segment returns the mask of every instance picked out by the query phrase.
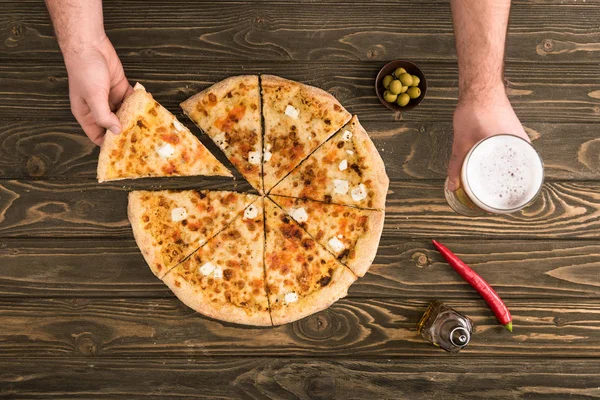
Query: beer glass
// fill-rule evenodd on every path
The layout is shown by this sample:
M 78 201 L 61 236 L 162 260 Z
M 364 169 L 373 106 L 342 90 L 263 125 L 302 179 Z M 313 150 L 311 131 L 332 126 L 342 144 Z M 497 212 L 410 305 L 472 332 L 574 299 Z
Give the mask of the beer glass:
M 453 192 L 448 189 L 448 178 L 445 183 L 445 195 L 448 203 L 455 212 L 467 216 L 481 216 L 489 214 L 508 214 L 520 210 L 533 201 L 540 191 L 544 177 L 543 163 L 541 158 L 530 143 L 518 136 L 507 134 L 501 134 L 482 139 L 469 151 L 462 165 L 459 188 Z

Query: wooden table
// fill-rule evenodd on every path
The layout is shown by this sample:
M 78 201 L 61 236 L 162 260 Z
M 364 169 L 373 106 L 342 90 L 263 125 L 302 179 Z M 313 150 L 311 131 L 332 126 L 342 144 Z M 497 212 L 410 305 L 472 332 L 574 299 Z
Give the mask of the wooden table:
M 229 180 L 185 179 L 99 184 L 95 180 L 98 151 L 85 137 L 69 111 L 67 75 L 41 0 L 8 0 L 0 5 L 0 394 L 0 398 L 184 398 L 198 396 L 221 398 L 379 399 L 384 398 L 587 398 L 600 397 L 600 0 L 514 1 L 507 49 L 506 82 L 511 102 L 546 163 L 546 185 L 534 205 L 512 216 L 469 219 L 454 214 L 445 203 L 442 187 L 452 134 L 451 119 L 457 96 L 457 70 L 448 1 L 309 1 L 105 1 L 106 28 L 121 57 L 130 81 L 141 81 L 167 109 L 181 115 L 178 103 L 202 88 L 233 74 L 272 73 L 327 89 L 362 120 L 384 158 L 391 181 L 386 224 L 378 256 L 369 274 L 352 286 L 349 296 L 327 310 L 295 323 L 268 329 L 243 328 L 202 317 L 188 309 L 150 272 L 136 246 L 126 216 L 126 194 L 134 188 L 232 188 Z M 374 76 L 386 61 L 397 58 L 411 59 L 422 66 L 430 84 L 425 102 L 410 113 L 393 114 L 378 103 L 373 88 Z M 440 299 L 473 318 L 477 327 L 470 345 L 457 356 L 451 356 L 422 341 L 416 332 L 416 323 L 432 299 Z M 495 286 L 514 314 L 514 334 L 500 327 L 482 300 L 446 265 L 429 243 L 433 237 L 445 242 Z M 248 188 L 237 179 L 237 189 Z

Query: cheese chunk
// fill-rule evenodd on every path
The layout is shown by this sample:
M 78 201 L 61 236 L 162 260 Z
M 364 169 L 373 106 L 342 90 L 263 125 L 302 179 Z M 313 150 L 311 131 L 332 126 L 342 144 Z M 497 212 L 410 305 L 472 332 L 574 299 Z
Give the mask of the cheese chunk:
M 253 219 L 257 217 L 258 213 L 257 207 L 256 206 L 252 204 L 245 209 L 244 214 L 244 219 Z
M 175 148 L 170 144 L 169 143 L 165 143 L 156 150 L 158 154 L 161 158 L 168 158 L 172 156 L 175 152 Z
M 345 159 L 341 161 L 339 165 L 339 170 L 342 171 L 346 170 L 348 168 L 348 164 L 346 159 Z
M 290 214 L 292 218 L 296 221 L 300 223 L 306 222 L 308 219 L 308 215 L 303 207 L 299 207 L 301 208 L 293 208 L 290 210 Z
M 353 188 L 351 192 L 351 195 L 354 201 L 360 201 L 366 198 L 367 194 L 365 186 L 361 183 L 358 187 Z
M 345 194 L 347 193 L 349 188 L 349 184 L 347 180 L 334 179 L 334 193 L 339 194 Z
M 294 119 L 297 119 L 299 115 L 299 110 L 294 107 L 290 105 L 288 105 L 285 110 L 285 114 Z
M 205 276 L 207 276 L 214 272 L 216 268 L 216 266 L 210 262 L 206 262 L 206 263 L 202 265 L 199 269 L 200 273 Z
M 260 165 L 261 161 L 261 155 L 259 151 L 251 151 L 250 153 L 249 151 L 249 156 L 248 160 L 250 164 L 256 165 Z
M 342 137 L 344 141 L 350 141 L 353 135 L 351 131 L 347 130 L 346 129 L 342 135 Z
M 171 218 L 173 222 L 179 222 L 185 220 L 187 217 L 187 211 L 185 208 L 181 207 L 179 208 L 175 208 L 171 210 Z
M 337 237 L 333 237 L 328 241 L 328 245 L 335 253 L 339 253 L 345 249 L 344 243 L 340 241 Z
M 297 301 L 298 301 L 298 295 L 294 292 L 289 292 L 291 293 L 287 293 L 284 297 L 285 302 L 289 304 L 289 303 L 293 303 Z

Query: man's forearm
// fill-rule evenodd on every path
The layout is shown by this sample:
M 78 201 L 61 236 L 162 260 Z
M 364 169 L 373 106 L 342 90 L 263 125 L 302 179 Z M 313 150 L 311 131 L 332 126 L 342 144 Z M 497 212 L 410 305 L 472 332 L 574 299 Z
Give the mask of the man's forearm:
M 505 44 L 510 7 L 510 0 L 451 0 L 451 4 L 459 69 L 459 97 L 470 96 L 484 96 L 488 92 L 503 86 L 502 82 Z
M 105 35 L 103 25 L 102 0 L 45 0 L 48 9 L 54 26 L 58 42 L 66 60 L 72 55 L 76 55 L 84 51 L 87 46 L 95 44 L 103 39 Z

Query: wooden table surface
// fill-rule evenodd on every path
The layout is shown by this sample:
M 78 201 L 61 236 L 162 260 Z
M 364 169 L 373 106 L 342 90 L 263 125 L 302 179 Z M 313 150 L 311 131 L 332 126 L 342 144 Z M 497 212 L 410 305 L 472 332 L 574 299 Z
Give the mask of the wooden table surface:
M 386 222 L 379 252 L 369 274 L 352 286 L 348 297 L 322 312 L 295 323 L 268 329 L 244 328 L 202 317 L 186 307 L 150 272 L 134 242 L 126 214 L 126 194 L 133 188 L 232 188 L 231 180 L 192 178 L 97 184 L 95 177 L 99 149 L 86 138 L 70 113 L 66 71 L 42 0 L 4 0 L 0 5 L 0 398 L 168 399 L 197 397 L 224 398 L 374 399 L 531 398 L 600 398 L 600 0 L 514 0 L 507 44 L 506 83 L 512 104 L 546 164 L 546 181 L 541 195 L 529 208 L 511 216 L 470 219 L 455 215 L 445 203 L 442 187 L 452 134 L 451 120 L 457 97 L 457 69 L 448 1 L 367 0 L 205 1 L 105 1 L 105 24 L 131 82 L 141 81 L 167 109 L 181 116 L 178 102 L 213 83 L 235 74 L 271 73 L 324 88 L 361 119 L 381 153 L 391 179 Z M 426 100 L 412 112 L 394 114 L 379 104 L 373 89 L 374 78 L 382 64 L 399 57 L 419 63 L 429 80 Z M 442 300 L 473 318 L 476 327 L 471 344 L 455 357 L 419 339 L 416 323 L 432 299 Z M 433 237 L 445 243 L 497 288 L 514 314 L 514 333 L 500 326 L 479 296 L 451 270 L 429 243 Z M 240 191 L 249 187 L 237 179 L 233 184 Z

